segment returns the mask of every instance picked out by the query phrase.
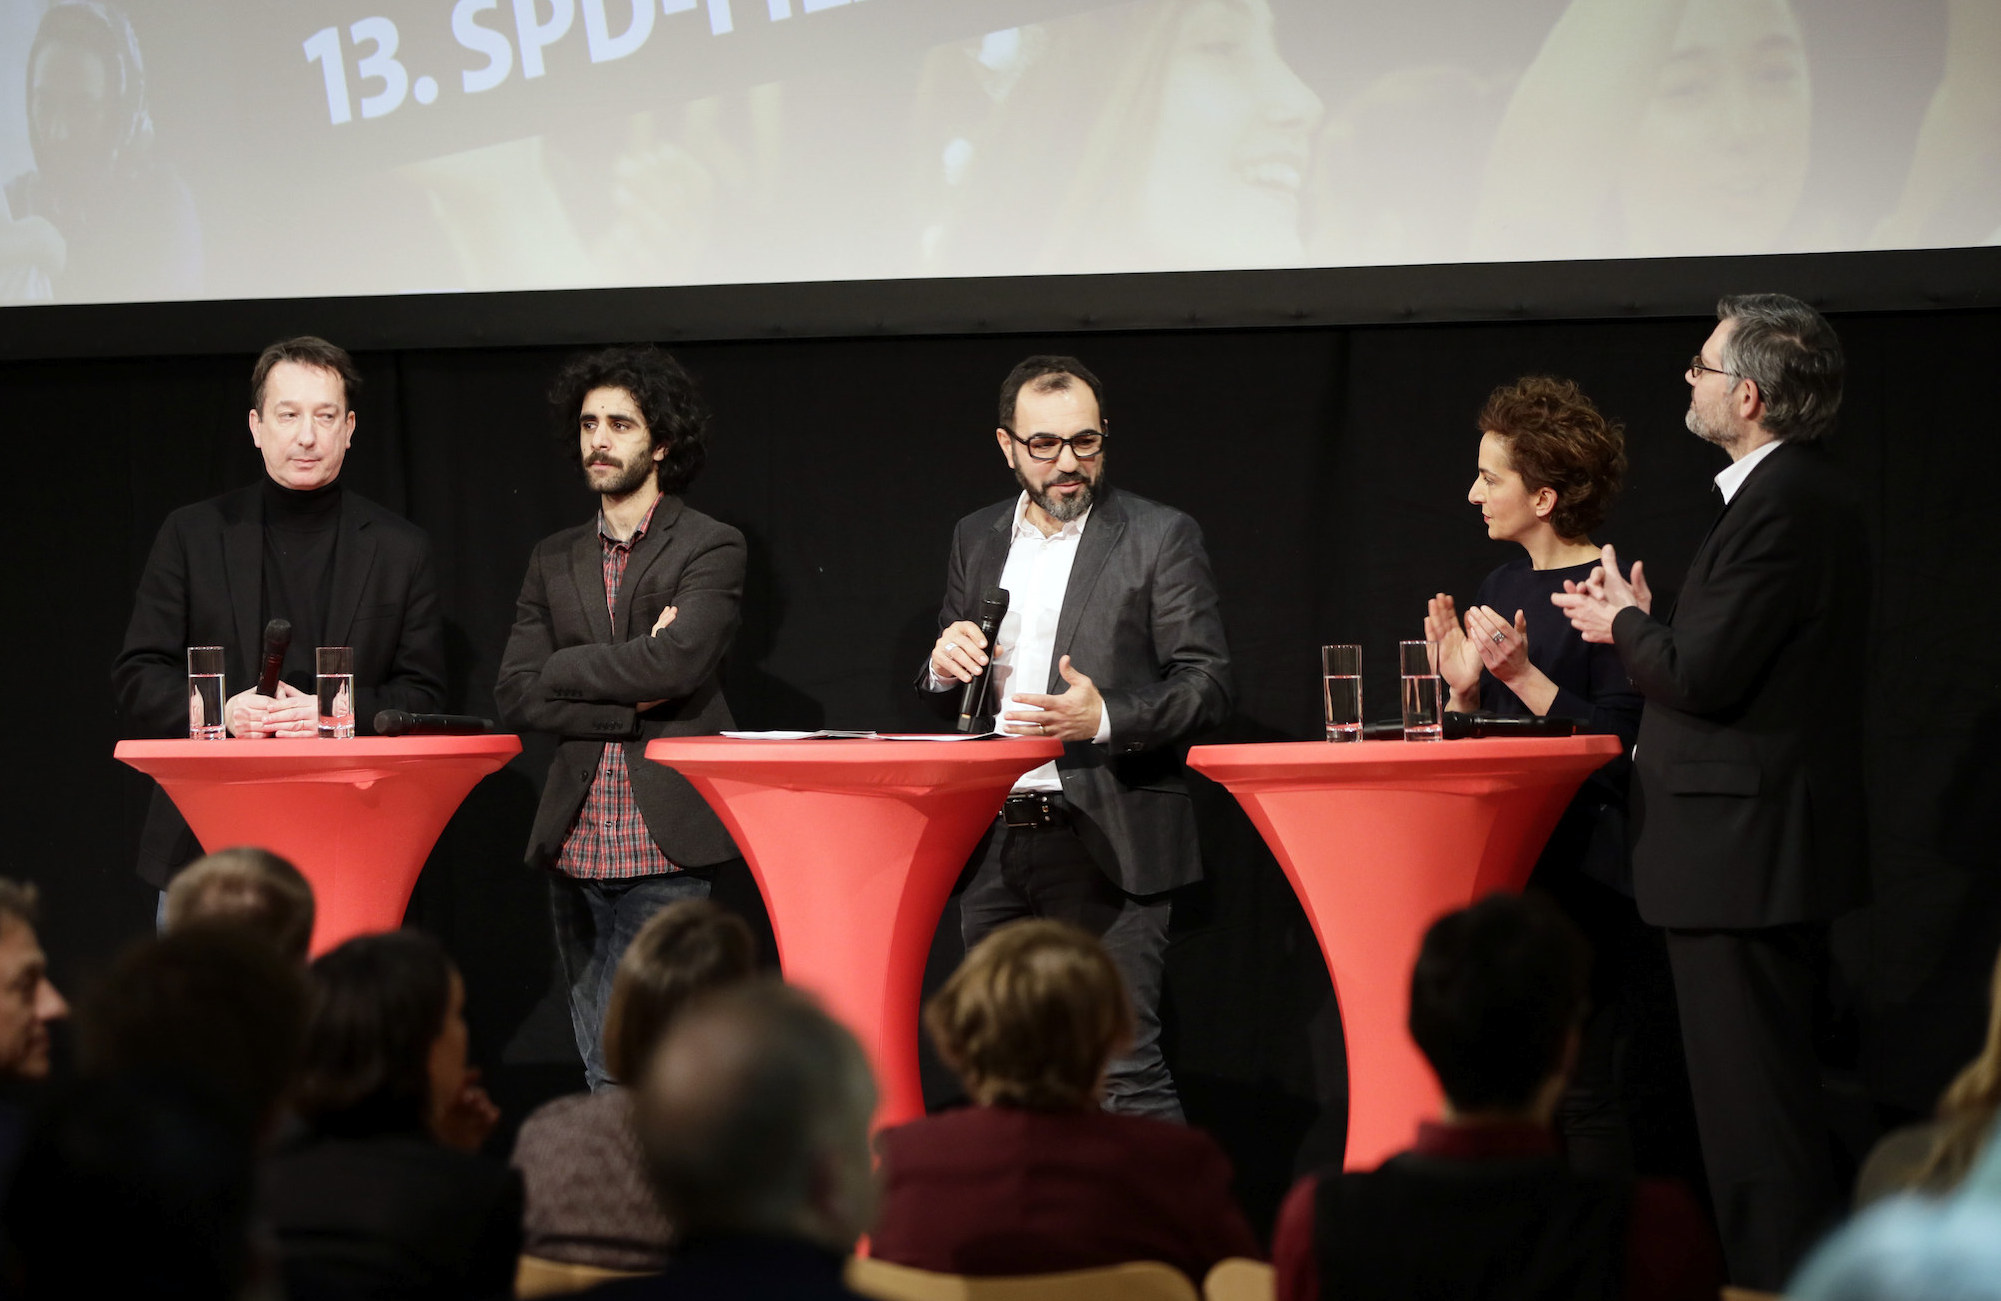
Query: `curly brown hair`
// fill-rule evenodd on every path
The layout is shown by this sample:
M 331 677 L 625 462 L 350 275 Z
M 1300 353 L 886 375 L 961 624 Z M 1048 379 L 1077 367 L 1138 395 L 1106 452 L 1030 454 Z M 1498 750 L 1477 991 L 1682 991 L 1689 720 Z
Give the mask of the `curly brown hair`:
M 1511 464 L 1531 493 L 1548 486 L 1558 495 L 1548 521 L 1557 534 L 1566 539 L 1584 538 L 1603 523 L 1608 508 L 1620 489 L 1626 468 L 1622 424 L 1606 419 L 1574 382 L 1547 376 L 1530 376 L 1493 390 L 1478 417 L 1478 428 L 1506 439 Z

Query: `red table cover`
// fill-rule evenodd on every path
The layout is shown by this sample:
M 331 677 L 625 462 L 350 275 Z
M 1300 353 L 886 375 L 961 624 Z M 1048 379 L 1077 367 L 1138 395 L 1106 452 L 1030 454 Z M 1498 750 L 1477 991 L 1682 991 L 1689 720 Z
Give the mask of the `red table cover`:
M 207 852 L 245 844 L 266 848 L 292 861 L 313 885 L 317 910 L 311 950 L 315 956 L 356 935 L 399 927 L 417 877 L 446 824 L 475 784 L 521 751 L 513 734 L 350 739 L 130 740 L 118 743 L 113 756 L 157 780 L 179 809 Z
M 882 1093 L 875 1124 L 890 1126 L 923 1115 L 916 1036 L 922 975 L 943 906 L 968 857 L 1019 776 L 1062 753 L 1057 740 L 1033 738 L 940 742 L 880 740 L 756 740 L 708 737 L 655 740 L 645 754 L 685 775 L 714 807 L 750 865 L 769 912 L 785 977 L 819 995 L 868 1050 Z
M 1288 743 L 1203 746 L 1190 750 L 1188 765 L 1232 790 L 1284 869 L 1319 940 L 1338 1000 L 1347 1054 L 1349 1095 L 1346 1167 L 1367 1170 L 1414 1141 L 1418 1121 L 1436 1115 L 1441 1099 L 1435 1078 L 1406 1031 L 1410 974 L 1425 930 L 1438 916 L 1497 891 L 1520 891 L 1562 812 L 1585 777 L 1621 752 L 1617 736 L 1590 735 L 1559 738 L 1493 738 L 1432 742 Z

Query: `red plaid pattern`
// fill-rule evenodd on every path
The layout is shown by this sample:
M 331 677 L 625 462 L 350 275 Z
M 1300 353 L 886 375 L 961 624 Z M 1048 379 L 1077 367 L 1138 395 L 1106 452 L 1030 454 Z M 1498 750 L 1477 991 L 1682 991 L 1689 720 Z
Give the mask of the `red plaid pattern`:
M 605 743 L 598 770 L 557 860 L 557 870 L 574 877 L 592 879 L 623 879 L 679 871 L 654 843 L 633 798 L 627 761 L 622 743 Z M 615 540 L 606 531 L 602 512 L 599 521 L 604 583 L 608 613 L 615 627 L 618 598 L 633 545 L 646 536 L 657 502 L 627 540 Z

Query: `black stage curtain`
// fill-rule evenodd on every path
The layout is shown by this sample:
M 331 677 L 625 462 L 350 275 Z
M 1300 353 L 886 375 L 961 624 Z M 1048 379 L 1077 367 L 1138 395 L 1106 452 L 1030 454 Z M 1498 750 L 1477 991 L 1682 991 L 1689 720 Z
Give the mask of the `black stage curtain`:
M 1416 632 L 1428 593 L 1470 594 L 1483 575 L 1516 552 L 1489 541 L 1464 497 L 1476 463 L 1474 416 L 1490 387 L 1531 371 L 1572 376 L 1628 429 L 1630 482 L 1602 534 L 1671 591 L 1708 521 L 1720 455 L 1685 432 L 1683 365 L 1712 324 L 1690 318 L 1216 332 L 750 341 L 679 345 L 716 410 L 713 453 L 691 503 L 744 529 L 752 548 L 745 623 L 728 666 L 727 694 L 743 727 L 926 726 L 907 685 L 931 637 L 951 523 L 1013 490 L 992 434 L 998 380 L 1028 352 L 1076 351 L 1108 382 L 1114 480 L 1189 511 L 1204 525 L 1223 594 L 1241 701 L 1217 740 L 1312 738 L 1319 727 L 1314 647 L 1335 640 L 1363 643 L 1370 715 L 1393 715 L 1392 642 Z M 1869 731 L 1876 901 L 1837 935 L 1850 1074 L 1886 1115 L 1924 1110 L 1981 1039 L 1987 978 L 2001 934 L 1994 852 L 1975 836 L 1982 810 L 2001 805 L 2001 765 L 1990 742 L 2001 715 L 2001 619 L 1984 600 L 2001 560 L 1992 499 L 2001 453 L 1988 421 L 2001 310 L 1837 316 L 1852 375 L 1836 453 L 1868 491 L 1880 597 L 1854 631 L 1874 649 L 1871 679 L 1825 704 Z M 6 654 L 13 757 L 5 872 L 40 882 L 56 977 L 73 992 L 152 919 L 154 899 L 130 871 L 148 784 L 109 757 L 118 733 L 105 680 L 154 531 L 170 508 L 253 480 L 262 470 L 245 428 L 249 355 L 0 364 L 14 468 L 1 487 L 14 560 Z M 1209 879 L 1178 902 L 1167 995 L 1171 1055 L 1192 1115 L 1231 1148 L 1253 1218 L 1266 1222 L 1293 1171 L 1339 1153 L 1345 1098 L 1337 1014 L 1314 939 L 1274 862 L 1226 792 L 1205 786 L 1200 799 Z M 491 714 L 491 688 L 523 562 L 536 538 L 588 517 L 594 506 L 554 435 L 542 394 L 562 349 L 442 349 L 367 354 L 348 483 L 426 526 L 435 542 L 450 639 L 452 708 Z M 477 789 L 430 859 L 410 920 L 445 937 L 467 973 L 476 1052 L 513 1111 L 578 1083 L 563 1006 L 554 993 L 544 886 L 519 864 L 547 749 L 531 741 L 524 758 Z M 957 960 L 956 929 L 949 911 L 933 967 Z M 756 892 L 741 876 L 718 888 L 753 912 Z

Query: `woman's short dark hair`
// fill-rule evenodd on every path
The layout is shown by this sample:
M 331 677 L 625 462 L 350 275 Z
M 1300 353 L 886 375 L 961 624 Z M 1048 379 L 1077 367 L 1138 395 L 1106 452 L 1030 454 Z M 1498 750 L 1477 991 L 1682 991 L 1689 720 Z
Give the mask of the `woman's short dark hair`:
M 1585 943 L 1565 917 L 1540 898 L 1497 894 L 1439 919 L 1427 930 L 1412 974 L 1408 1027 L 1454 1107 L 1461 1111 L 1524 1108 L 1561 1063 L 1567 1036 L 1583 1016 L 1589 956 Z
M 643 926 L 620 958 L 606 1010 L 602 1036 L 605 1064 L 610 1074 L 623 1084 L 636 1079 L 673 1018 L 693 995 L 747 979 L 755 970 L 754 942 L 745 922 L 709 900 L 685 900 L 666 906 Z
M 602 388 L 622 389 L 631 395 L 647 425 L 651 447 L 667 446 L 667 455 L 658 465 L 657 480 L 661 492 L 678 494 L 690 487 L 706 463 L 706 443 L 711 419 L 695 381 L 669 353 L 651 345 L 625 345 L 571 357 L 553 381 L 549 395 L 560 448 L 574 458 L 583 401 L 590 392 Z
M 321 1132 L 351 1136 L 423 1131 L 428 1121 L 430 1096 L 429 1054 L 443 1031 L 450 1004 L 454 967 L 442 946 L 430 936 L 408 930 L 361 936 L 347 941 L 311 964 L 312 1003 L 297 1094 L 298 1113 Z
M 924 1021 L 941 1054 L 980 1104 L 1056 1110 L 1086 1107 L 1094 1099 L 1105 1064 L 1132 1037 L 1133 1019 L 1129 996 L 1118 971 L 1098 941 L 1077 927 L 1050 920 L 1027 920 L 1003 926 L 978 943 L 925 1008 Z
M 1626 465 L 1622 425 L 1606 419 L 1573 381 L 1534 375 L 1492 391 L 1476 422 L 1482 431 L 1497 434 L 1507 442 L 1511 464 L 1531 494 L 1548 486 L 1558 497 L 1549 517 L 1551 528 L 1563 539 L 1584 538 L 1603 523 L 1608 507 L 1621 488 Z

